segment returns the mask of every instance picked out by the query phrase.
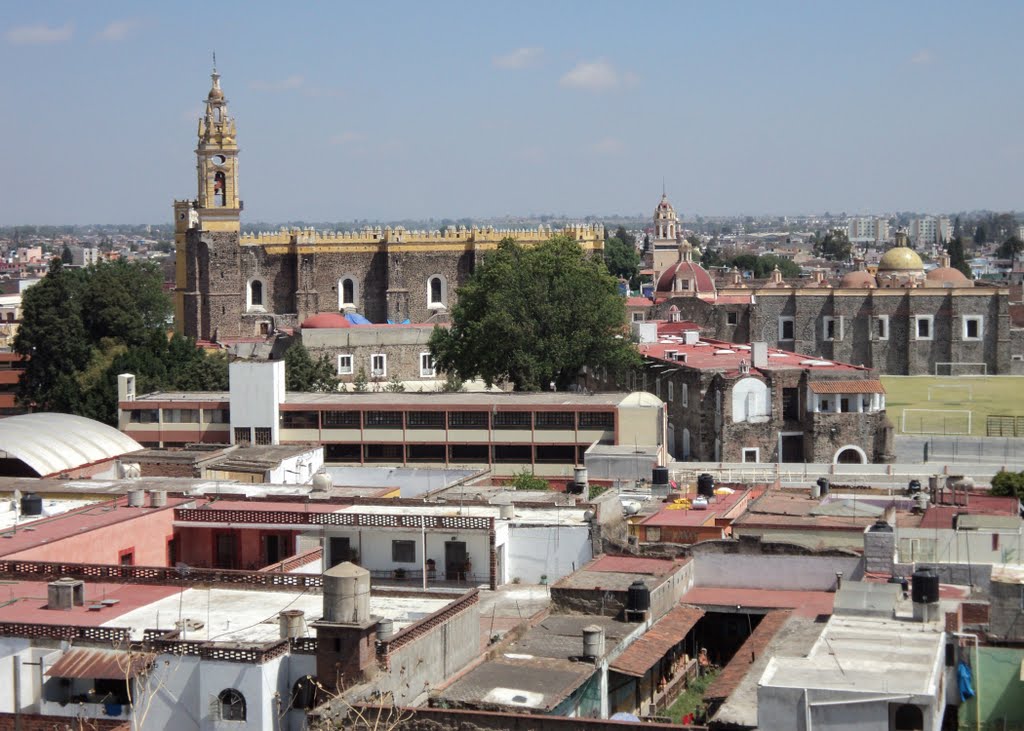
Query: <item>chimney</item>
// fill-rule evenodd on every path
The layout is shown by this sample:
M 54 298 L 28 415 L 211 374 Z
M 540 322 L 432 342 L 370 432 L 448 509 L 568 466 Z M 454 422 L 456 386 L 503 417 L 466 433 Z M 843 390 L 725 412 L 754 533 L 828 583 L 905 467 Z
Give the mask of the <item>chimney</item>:
M 64 577 L 48 584 L 48 597 L 47 608 L 54 610 L 70 610 L 75 606 L 84 606 L 84 581 L 68 577 Z
M 765 368 L 768 364 L 768 347 L 767 342 L 761 341 L 756 341 L 751 343 L 751 350 L 752 366 L 755 368 Z
M 895 533 L 892 526 L 883 519 L 879 519 L 872 525 L 867 527 L 864 532 L 864 547 L 865 571 L 871 573 L 883 573 L 891 576 L 896 562 L 896 542 Z
M 136 400 L 136 376 L 128 373 L 118 374 L 118 398 L 119 402 L 128 402 Z

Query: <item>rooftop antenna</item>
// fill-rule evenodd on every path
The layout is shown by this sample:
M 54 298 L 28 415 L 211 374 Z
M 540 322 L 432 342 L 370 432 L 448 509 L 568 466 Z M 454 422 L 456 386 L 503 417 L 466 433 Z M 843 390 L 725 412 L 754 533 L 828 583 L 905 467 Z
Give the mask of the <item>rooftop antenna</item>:
M 663 175 L 663 197 L 667 196 L 666 195 L 666 191 L 665 178 Z
M 215 49 L 212 53 L 213 71 L 215 74 L 216 72 L 216 54 Z

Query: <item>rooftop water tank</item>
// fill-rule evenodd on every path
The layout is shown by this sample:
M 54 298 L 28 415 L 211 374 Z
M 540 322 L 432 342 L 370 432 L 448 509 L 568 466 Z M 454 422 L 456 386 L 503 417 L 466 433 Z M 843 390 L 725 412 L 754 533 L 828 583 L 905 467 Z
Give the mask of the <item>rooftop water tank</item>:
M 868 528 L 869 532 L 886 532 L 893 533 L 893 528 L 883 519 L 879 517 L 869 529 Z
M 582 632 L 583 638 L 583 650 L 582 655 L 587 658 L 596 659 L 603 657 L 605 646 L 605 638 L 603 628 L 595 625 L 591 625 L 583 628 Z
M 650 590 L 642 579 L 636 579 L 630 585 L 627 590 L 627 610 L 632 611 L 647 611 L 650 607 Z
M 667 467 L 657 466 L 652 469 L 652 485 L 669 485 L 669 471 Z
M 913 603 L 932 604 L 939 602 L 939 579 L 938 575 L 934 570 L 928 569 L 919 569 L 913 573 L 911 589 Z
M 819 477 L 816 483 L 820 488 L 821 492 L 821 496 L 825 496 L 829 494 L 830 488 L 830 483 L 828 479 L 824 477 Z
M 43 506 L 42 497 L 35 493 L 29 492 L 22 495 L 20 502 L 20 511 L 22 516 L 38 516 L 42 514 Z
M 709 473 L 702 473 L 698 476 L 697 485 L 697 494 L 709 498 L 714 496 L 715 482 L 713 475 Z
M 315 474 L 312 479 L 312 491 L 317 492 L 324 492 L 330 490 L 333 485 L 333 480 L 329 473 L 322 469 Z

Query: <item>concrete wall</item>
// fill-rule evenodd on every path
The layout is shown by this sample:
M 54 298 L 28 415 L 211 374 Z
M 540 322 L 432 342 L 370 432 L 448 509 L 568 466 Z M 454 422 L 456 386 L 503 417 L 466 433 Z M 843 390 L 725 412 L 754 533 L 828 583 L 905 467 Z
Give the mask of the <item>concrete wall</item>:
M 507 552 L 508 581 L 519 579 L 522 583 L 537 584 L 544 575 L 548 583 L 552 583 L 580 568 L 593 557 L 589 526 L 535 526 L 511 525 Z
M 981 646 L 977 658 L 976 678 L 981 677 L 981 682 L 975 680 L 974 689 L 978 695 L 962 704 L 959 709 L 960 728 L 973 728 L 978 714 L 983 724 L 993 724 L 989 728 L 999 729 L 1024 727 L 1024 705 L 1021 701 L 1021 687 L 1020 670 L 1024 656 L 1024 649 L 987 647 Z M 966 652 L 972 663 L 976 663 L 973 649 Z M 976 705 L 980 700 L 981 706 L 977 710 Z
M 271 429 L 273 445 L 279 443 L 280 437 L 279 405 L 285 401 L 285 367 L 283 361 L 261 362 L 249 362 L 237 361 L 229 365 L 230 409 L 232 430 L 230 443 L 235 444 L 234 429 L 241 427 L 262 427 Z
M 1005 642 L 1024 642 L 1024 588 L 1021 584 L 992 581 L 990 588 L 990 607 L 989 636 L 993 639 Z
M 124 515 L 125 519 L 117 523 L 66 536 L 49 543 L 11 554 L 5 558 L 17 558 L 38 561 L 65 561 L 86 558 L 91 563 L 119 565 L 122 551 L 133 550 L 134 565 L 163 566 L 167 565 L 167 542 L 173 535 L 174 510 L 170 507 L 162 508 L 130 508 L 120 505 L 115 509 Z
M 329 552 L 330 537 L 348 536 L 351 548 L 359 552 L 359 565 L 371 571 L 392 571 L 400 568 L 410 571 L 420 571 L 425 560 L 432 557 L 436 563 L 437 579 L 443 579 L 445 571 L 445 544 L 454 534 L 459 541 L 464 541 L 472 564 L 472 575 L 489 577 L 490 555 L 489 534 L 478 530 L 460 532 L 450 531 L 438 532 L 428 531 L 426 538 L 426 557 L 422 553 L 422 532 L 417 530 L 395 530 L 387 529 L 369 530 L 347 529 L 328 529 L 325 535 L 325 550 Z M 399 563 L 392 560 L 392 544 L 393 540 L 410 540 L 415 542 L 415 563 Z M 325 558 L 325 566 L 333 560 L 328 554 Z
M 904 563 L 934 562 L 939 563 L 972 563 L 979 564 L 1024 563 L 1024 534 L 1016 530 L 986 530 L 954 531 L 950 528 L 944 529 L 916 528 L 900 528 L 898 535 L 898 559 Z
M 323 447 L 317 447 L 306 452 L 282 460 L 276 469 L 270 471 L 268 482 L 272 484 L 306 484 L 310 482 L 313 476 L 324 465 L 324 452 Z
M 696 585 L 701 586 L 731 588 L 747 588 L 804 591 L 828 591 L 834 589 L 836 582 L 836 572 L 840 570 L 845 578 L 851 579 L 858 573 L 861 559 L 856 557 L 768 556 L 747 555 L 740 558 L 730 554 L 704 554 L 692 561 L 696 566 Z
M 451 616 L 443 617 L 428 631 L 388 654 L 388 680 L 383 683 L 383 689 L 393 691 L 396 704 L 408 705 L 431 688 L 439 685 L 464 667 L 480 654 L 480 610 L 478 601 L 474 601 L 459 612 Z

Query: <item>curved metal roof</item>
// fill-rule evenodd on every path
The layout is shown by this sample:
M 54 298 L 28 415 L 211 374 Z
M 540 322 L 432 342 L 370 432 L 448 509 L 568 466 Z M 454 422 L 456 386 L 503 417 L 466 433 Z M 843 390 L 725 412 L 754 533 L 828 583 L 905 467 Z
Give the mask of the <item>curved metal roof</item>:
M 84 417 L 59 413 L 33 413 L 0 419 L 0 451 L 25 463 L 42 477 L 58 474 L 86 465 L 114 458 L 144 448 L 139 443 L 112 427 Z

